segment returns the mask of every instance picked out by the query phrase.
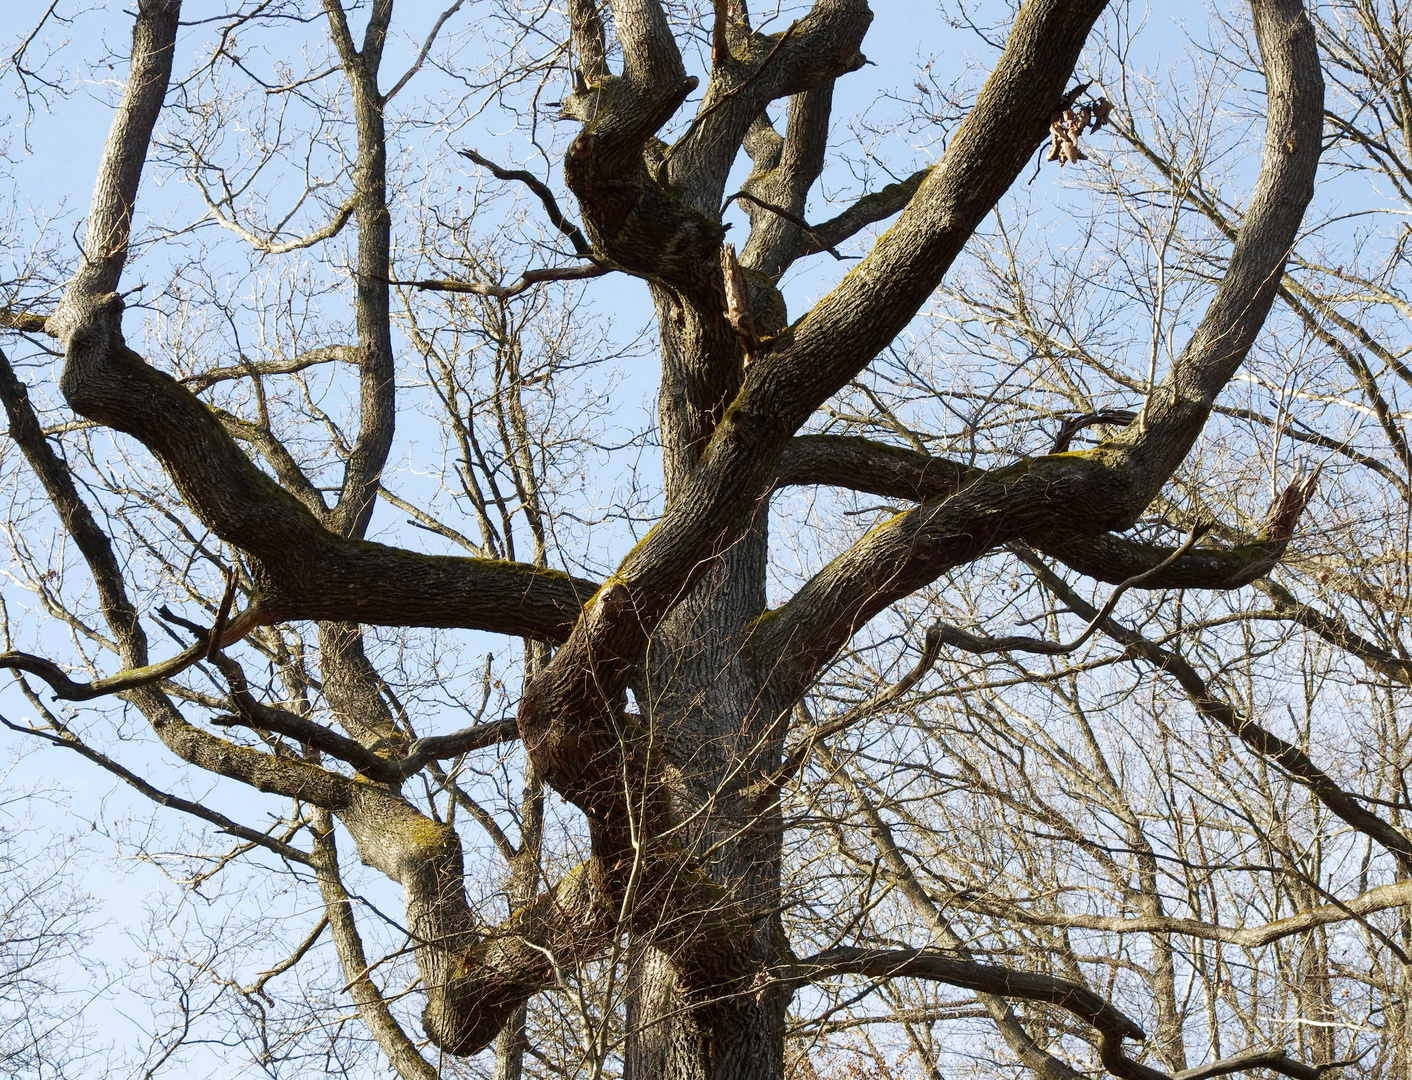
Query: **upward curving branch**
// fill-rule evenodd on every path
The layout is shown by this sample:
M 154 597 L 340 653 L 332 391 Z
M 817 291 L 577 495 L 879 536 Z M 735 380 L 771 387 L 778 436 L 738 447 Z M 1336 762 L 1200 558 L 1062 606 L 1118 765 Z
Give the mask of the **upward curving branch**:
M 1273 302 L 1283 266 L 1312 193 L 1320 146 L 1323 86 L 1313 30 L 1298 0 L 1254 0 L 1252 7 L 1270 89 L 1265 152 L 1249 211 L 1231 256 L 1230 272 L 1222 281 L 1204 319 L 1166 378 L 1151 394 L 1138 421 L 1113 440 L 1087 451 L 1042 457 L 988 472 L 951 494 L 943 493 L 878 527 L 818 574 L 762 626 L 757 645 L 760 656 L 781 659 L 775 669 L 784 696 L 796 697 L 853 633 L 886 606 L 1000 544 L 1023 537 L 1041 547 L 1083 541 L 1131 524 L 1160 489 L 1202 430 L 1216 397 L 1244 360 Z M 946 167 L 945 160 L 879 246 L 898 233 Z M 834 295 L 838 297 L 877 254 L 877 249 Z M 801 337 L 811 330 L 812 312 L 795 331 Z M 841 312 L 825 317 L 825 326 L 845 318 Z M 757 365 L 768 373 L 771 356 Z

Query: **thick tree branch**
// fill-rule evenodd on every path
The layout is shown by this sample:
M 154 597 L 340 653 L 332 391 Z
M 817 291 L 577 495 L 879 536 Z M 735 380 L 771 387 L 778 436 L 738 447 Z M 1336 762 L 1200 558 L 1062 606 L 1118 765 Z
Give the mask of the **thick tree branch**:
M 16 330 L 25 333 L 41 334 L 50 332 L 48 326 L 48 317 L 35 313 L 15 310 L 9 307 L 0 307 L 0 327 Z
M 1231 548 L 1198 548 L 1173 559 L 1171 550 L 1138 543 L 1110 534 L 1076 540 L 1051 539 L 1039 545 L 1041 550 L 1090 577 L 1113 584 L 1144 574 L 1143 588 L 1190 588 L 1229 589 L 1242 587 L 1268 574 L 1282 557 L 1293 536 L 1294 529 L 1315 491 L 1320 469 L 1291 481 L 1270 509 L 1254 540 Z M 1164 569 L 1155 571 L 1160 562 Z
M 354 211 L 358 227 L 354 306 L 359 348 L 359 428 L 346 462 L 337 502 L 326 518 L 332 531 L 348 537 L 363 537 L 374 507 L 380 477 L 392 444 L 396 418 L 396 380 L 390 321 L 391 216 L 387 204 L 387 155 L 384 101 L 378 86 L 381 57 L 392 12 L 392 0 L 373 0 L 361 53 L 353 53 L 348 36 L 346 20 L 338 0 L 324 0 L 350 93 L 357 137 L 358 152 L 354 172 Z
M 1122 1050 L 1123 1039 L 1146 1040 L 1142 1029 L 1118 1009 L 1083 986 L 1050 976 L 958 960 L 953 952 L 930 949 L 885 950 L 839 947 L 782 969 L 781 979 L 796 986 L 846 975 L 861 975 L 876 979 L 907 977 L 926 979 L 1002 997 L 1039 1002 L 1060 1007 L 1097 1029 L 1100 1058 L 1106 1071 L 1125 1080 L 1202 1080 L 1254 1069 L 1267 1069 L 1298 1080 L 1319 1080 L 1326 1072 L 1354 1063 L 1348 1060 L 1312 1066 L 1293 1060 L 1281 1051 L 1254 1051 L 1170 1075 L 1135 1061 Z
M 788 441 L 778 461 L 775 486 L 826 485 L 887 497 L 919 502 L 940 495 L 956 491 L 967 483 L 984 475 L 984 471 L 947 459 L 855 436 L 821 435 L 799 435 Z
M 651 92 L 670 92 L 686 79 L 686 71 L 664 10 L 659 0 L 610 0 L 614 26 L 624 61 L 624 77 Z
M 87 230 L 80 267 L 55 314 L 55 329 L 65 343 L 86 318 L 85 308 L 116 289 L 127 257 L 137 194 L 153 130 L 165 97 L 172 69 L 181 4 L 178 0 L 140 0 L 134 25 L 129 78 L 109 131 L 90 204 Z
M 1166 568 L 1141 582 L 1142 588 L 1238 588 L 1266 575 L 1280 560 L 1293 534 L 1293 527 L 1312 494 L 1317 472 L 1292 482 L 1273 506 L 1256 538 L 1231 548 L 1197 547 L 1173 559 L 1173 549 L 1138 542 L 1112 533 L 1086 537 L 1045 537 L 1037 547 L 1087 576 L 1115 585 L 1142 575 L 1163 563 Z M 776 486 L 820 484 L 917 502 L 951 493 L 984 476 L 985 471 L 905 448 L 849 436 L 809 435 L 792 438 L 779 461 Z
M 765 113 L 758 117 L 745 138 L 745 146 L 754 163 L 740 195 L 767 211 L 761 214 L 745 207 L 751 221 L 751 234 L 742 251 L 742 261 L 776 280 L 804 248 L 805 243 L 816 242 L 839 259 L 843 258 L 803 217 L 809 193 L 822 171 L 827 148 L 835 82 L 830 79 L 790 98 L 785 137 L 776 136 Z
M 325 812 L 316 822 L 315 841 L 312 859 L 333 942 L 358 1013 L 402 1080 L 437 1080 L 441 1072 L 428 1063 L 392 1015 L 385 999 L 369 977 L 369 966 L 353 913 L 352 901 L 342 883 L 331 819 Z
M 568 0 L 572 47 L 578 59 L 576 72 L 581 88 L 586 90 L 590 84 L 597 83 L 609 74 L 606 59 L 605 31 L 597 0 Z
M 885 243 L 787 337 L 794 342 L 760 360 L 770 368 L 758 377 L 753 365 L 744 389 L 721 420 L 710 445 L 670 504 L 661 522 L 632 552 L 590 603 L 568 641 L 525 691 L 519 715 L 520 732 L 537 770 L 555 789 L 586 811 L 602 863 L 633 844 L 624 826 L 632 817 L 624 804 L 623 775 L 654 777 L 650 760 L 625 768 L 622 748 L 646 746 L 645 733 L 624 735 L 618 702 L 656 626 L 712 565 L 712 556 L 730 542 L 774 477 L 777 458 L 794 431 L 826 397 L 870 359 L 874 333 L 885 343 L 883 323 L 911 318 L 976 225 L 1018 174 L 1043 133 L 1089 28 L 1103 5 L 1094 0 L 1083 5 L 1038 2 L 1022 8 L 1008 49 L 962 136 L 954 140 L 925 208 L 887 234 L 902 241 Z M 718 947 L 731 939 L 739 914 L 707 881 L 662 898 L 670 907 L 641 904 L 633 919 L 672 959 L 684 984 L 721 985 L 745 974 L 743 956 Z M 597 127 L 574 142 L 567 165 L 569 181 L 583 203 L 591 206 L 607 165 L 596 156 Z M 640 834 L 652 837 L 674 820 L 665 797 L 650 779 L 641 794 Z M 680 928 L 686 911 L 701 912 L 701 933 L 663 940 L 661 926 Z M 586 227 L 595 228 L 593 213 L 585 211 Z M 879 276 L 882 269 L 895 273 L 895 282 Z M 956 214 L 942 206 L 965 206 Z
M 735 40 L 728 62 L 715 66 L 700 108 L 687 132 L 670 147 L 665 175 L 671 185 L 689 185 L 690 194 L 699 209 L 714 208 L 721 203 L 730 162 L 751 127 L 770 102 L 785 96 L 802 97 L 808 90 L 824 89 L 823 100 L 805 108 L 822 106 L 826 117 L 833 79 L 859 68 L 866 61 L 859 48 L 873 16 L 865 0 L 817 0 L 809 12 L 781 32 L 770 36 L 749 32 Z M 796 103 L 791 102 L 791 113 L 797 113 Z
M 1323 88 L 1313 32 L 1297 0 L 1257 0 L 1253 8 L 1270 86 L 1266 149 L 1250 210 L 1231 257 L 1230 268 L 1199 327 L 1165 381 L 1148 397 L 1143 416 L 1115 439 L 1091 450 L 1040 458 L 991 471 L 950 496 L 939 497 L 878 527 L 809 582 L 779 611 L 763 622 L 755 645 L 766 668 L 773 662 L 782 694 L 793 698 L 861 625 L 892 602 L 1001 543 L 1024 536 L 1041 547 L 1096 535 L 1134 522 L 1201 432 L 1215 397 L 1245 357 L 1273 301 L 1283 265 L 1309 199 L 1318 158 Z M 941 165 L 862 265 L 794 329 L 794 340 L 774 356 L 768 349 L 752 370 L 737 407 L 744 413 L 754 392 L 796 393 L 830 365 L 822 338 L 806 347 L 817 332 L 866 341 L 873 328 L 853 324 L 861 311 L 877 316 L 891 280 L 866 271 L 876 261 L 881 272 L 893 248 L 910 233 L 927 234 L 917 219 L 925 215 L 933 192 L 951 177 L 947 164 L 967 128 L 963 125 Z M 818 362 L 805 371 L 795 367 L 798 359 L 818 353 Z M 795 378 L 790 387 L 770 385 L 787 371 Z M 716 441 L 728 438 L 732 427 L 724 423 Z M 984 92 L 973 117 L 983 115 Z

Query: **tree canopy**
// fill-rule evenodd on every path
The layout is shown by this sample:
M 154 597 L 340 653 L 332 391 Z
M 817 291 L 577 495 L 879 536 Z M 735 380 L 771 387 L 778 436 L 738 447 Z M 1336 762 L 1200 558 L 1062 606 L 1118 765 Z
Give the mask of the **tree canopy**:
M 7 416 L 4 629 L 21 710 L 3 722 L 205 827 L 177 848 L 135 843 L 195 895 L 224 897 L 153 960 L 170 978 L 142 1071 L 177 1070 L 214 1037 L 266 1075 L 355 1074 L 723 1078 L 982 1074 L 1184 1080 L 1257 1072 L 1314 1080 L 1350 1066 L 1375 1077 L 1412 1077 L 1406 996 L 1412 943 L 1406 690 L 1412 464 L 1401 401 L 1411 383 L 1405 217 L 1412 188 L 1412 24 L 1393 0 L 1249 0 L 1175 36 L 1130 5 L 1081 0 L 941 5 L 949 33 L 860 103 L 870 40 L 909 40 L 909 6 L 826 0 L 753 10 L 741 0 L 457 1 L 436 14 L 385 1 L 238 0 L 219 13 L 139 0 L 135 14 L 100 13 L 131 48 L 101 60 L 117 83 L 86 216 L 15 180 L 7 200 L 0 395 Z M 73 89 L 57 39 L 75 17 L 55 4 L 37 11 L 7 60 L 14 177 L 37 155 Z

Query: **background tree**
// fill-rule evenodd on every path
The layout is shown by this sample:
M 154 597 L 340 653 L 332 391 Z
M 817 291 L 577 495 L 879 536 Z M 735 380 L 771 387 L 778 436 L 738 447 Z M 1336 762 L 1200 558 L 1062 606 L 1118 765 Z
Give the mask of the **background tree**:
M 11 790 L 0 804 L 5 820 L 0 829 L 0 1019 L 4 1029 L 0 1039 L 0 1066 L 12 1075 L 61 1078 L 85 1074 L 103 1060 L 82 1015 L 104 984 L 105 973 L 98 963 L 84 963 L 83 956 L 91 941 L 92 900 L 77 888 L 75 868 L 55 856 L 54 847 L 73 845 L 73 837 L 55 837 L 51 831 L 35 825 L 28 815 L 46 806 L 47 800 Z M 90 982 L 73 987 L 65 977 L 76 967 L 88 971 Z
M 31 357 L 62 350 L 55 415 L 44 416 L 7 360 L 0 383 L 13 437 L 48 505 L 18 499 L 9 523 L 16 573 L 74 639 L 66 655 L 38 622 L 15 628 L 37 644 L 10 655 L 44 736 L 238 839 L 186 880 L 249 862 L 251 876 L 320 900 L 320 918 L 284 925 L 292 951 L 253 982 L 219 977 L 221 950 L 176 954 L 177 986 L 200 977 L 267 1070 L 306 1066 L 312 1051 L 351 1069 L 373 1041 L 402 1076 L 434 1076 L 498 1039 L 497 1073 L 534 1069 L 643 1077 L 807 1075 L 811 1040 L 844 1038 L 891 1063 L 893 1044 L 868 1034 L 882 1018 L 933 1075 L 959 1052 L 1001 1056 L 1041 1075 L 1209 1076 L 1261 1066 L 1302 1078 L 1375 1045 L 1380 1068 L 1402 1074 L 1400 909 L 1407 850 L 1397 750 L 1360 794 L 1313 754 L 1349 656 L 1396 683 L 1403 654 L 1338 611 L 1312 609 L 1270 578 L 1315 487 L 1281 449 L 1292 439 L 1328 452 L 1323 501 L 1366 524 L 1378 454 L 1277 410 L 1214 403 L 1239 372 L 1271 371 L 1287 402 L 1312 400 L 1310 348 L 1250 353 L 1273 305 L 1280 333 L 1332 323 L 1368 349 L 1337 303 L 1290 324 L 1303 250 L 1282 274 L 1312 193 L 1325 107 L 1313 26 L 1296 2 L 1257 0 L 1252 42 L 1225 61 L 1268 132 L 1258 178 L 1246 157 L 1226 189 L 1211 174 L 1239 133 L 1217 133 L 1219 82 L 1175 112 L 1135 88 L 1127 8 L 1110 17 L 1090 52 L 1128 150 L 1106 159 L 1062 112 L 1099 96 L 1072 72 L 1105 4 L 1028 3 L 997 31 L 963 18 L 998 54 L 980 91 L 923 89 L 919 121 L 942 124 L 945 154 L 811 227 L 803 215 L 825 168 L 835 92 L 862 63 L 867 4 L 821 0 L 786 25 L 753 27 L 742 4 L 695 11 L 644 0 L 556 10 L 505 6 L 468 32 L 455 5 L 418 37 L 411 69 L 384 70 L 393 5 L 321 12 L 329 40 L 295 59 L 287 41 L 310 12 L 255 4 L 185 38 L 170 0 L 142 3 L 78 261 L 51 242 L 16 271 L 6 319 Z M 655 307 L 660 477 L 603 499 L 574 482 L 633 439 L 605 403 L 604 341 L 567 281 L 642 278 Z M 1052 262 L 1030 258 L 1002 200 L 1055 126 L 1097 193 Z M 536 170 L 503 169 L 453 134 L 522 85 L 563 87 L 560 115 L 582 126 L 540 143 L 538 112 L 521 114 Z M 255 829 L 246 794 L 173 794 L 112 747 L 134 716 L 193 770 L 283 798 L 272 825 Z M 898 218 L 824 299 L 789 320 L 780 275 Z M 528 191 L 529 213 L 448 191 L 442 132 L 488 179 Z M 189 183 L 201 209 L 142 218 L 144 169 Z M 326 934 L 341 967 L 270 1007 L 278 979 L 318 964 Z M 1322 518 L 1308 573 L 1335 575 L 1317 544 L 1346 556 L 1351 528 Z M 172 1061 L 199 1017 L 185 991 L 154 1066 Z M 425 439 L 436 446 L 393 483 L 396 423 Z M 86 564 L 91 595 L 53 554 L 44 530 L 61 529 Z M 400 913 L 350 868 L 349 852 L 403 889 Z M 162 269 L 163 288 L 117 295 L 130 260 Z M 1389 682 L 1368 741 L 1401 747 Z M 1258 580 L 1272 609 L 1210 608 Z M 982 1019 L 982 1042 L 952 1044 L 934 1023 Z M 246 246 L 228 263 L 196 245 L 218 228 Z M 70 714 L 50 708 L 35 679 L 66 700 L 123 702 Z M 196 642 L 153 665 L 148 630 Z M 366 1035 L 321 1021 L 347 994 Z M 410 98 L 437 71 L 469 96 Z M 906 333 L 946 276 L 930 334 Z M 732 203 L 751 225 L 736 248 L 722 244 Z M 1259 509 L 1222 501 L 1269 478 Z M 1332 58 L 1359 39 L 1325 19 Z M 482 70 L 460 59 L 479 40 L 495 45 Z M 485 633 L 526 642 L 511 663 Z M 1073 573 L 1115 586 L 1094 602 Z M 1357 1025 L 1340 994 L 1356 969 Z M 752 171 L 727 199 L 742 148 Z M 1287 739 L 1265 715 L 1290 705 Z M 494 213 L 499 243 L 475 235 Z

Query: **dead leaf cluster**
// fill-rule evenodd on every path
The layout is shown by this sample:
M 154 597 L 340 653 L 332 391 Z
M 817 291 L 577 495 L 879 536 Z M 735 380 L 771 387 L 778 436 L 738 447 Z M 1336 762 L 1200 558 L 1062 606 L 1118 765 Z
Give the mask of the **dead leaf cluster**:
M 1051 143 L 1046 157 L 1047 161 L 1059 161 L 1061 166 L 1088 159 L 1079 146 L 1079 137 L 1086 131 L 1095 132 L 1107 123 L 1113 106 L 1106 98 L 1100 97 L 1095 101 L 1053 112 L 1050 125 Z

